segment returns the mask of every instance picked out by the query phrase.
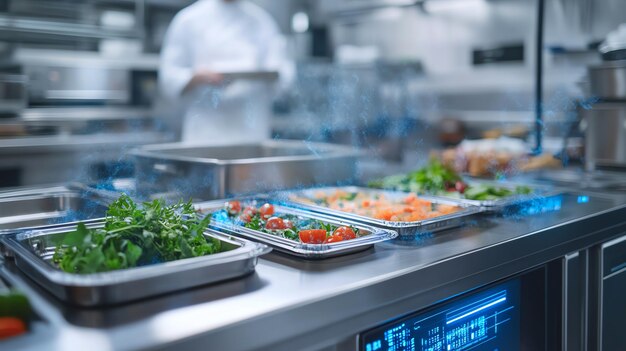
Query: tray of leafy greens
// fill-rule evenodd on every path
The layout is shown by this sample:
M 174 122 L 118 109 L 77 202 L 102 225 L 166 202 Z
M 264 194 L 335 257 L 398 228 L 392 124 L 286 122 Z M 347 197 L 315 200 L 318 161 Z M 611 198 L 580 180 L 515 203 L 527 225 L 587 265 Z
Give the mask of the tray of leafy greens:
M 259 198 L 242 198 L 223 201 L 214 201 L 196 204 L 196 208 L 203 213 L 211 213 L 212 221 L 210 225 L 221 231 L 225 231 L 267 244 L 282 252 L 301 257 L 313 259 L 322 259 L 364 250 L 376 243 L 395 238 L 398 234 L 394 231 L 367 225 L 357 222 L 311 212 L 297 207 L 291 203 Z
M 417 170 L 403 174 L 390 176 L 369 182 L 368 187 L 372 188 L 412 192 L 421 195 L 425 194 L 457 201 L 463 204 L 477 206 L 486 211 L 497 211 L 507 207 L 542 198 L 558 195 L 558 192 L 540 186 L 510 183 L 505 181 L 466 180 L 459 174 L 451 168 L 443 164 L 438 159 L 431 159 L 427 165 Z
M 2 236 L 2 242 L 19 269 L 60 299 L 78 305 L 88 306 L 120 303 L 238 277 L 254 271 L 258 256 L 269 252 L 270 248 L 265 245 L 223 234 L 208 228 L 210 218 L 197 213 L 190 202 L 166 206 L 162 201 L 156 200 L 139 205 L 124 195 L 109 205 L 106 217 L 102 221 L 42 227 L 35 230 L 16 231 Z

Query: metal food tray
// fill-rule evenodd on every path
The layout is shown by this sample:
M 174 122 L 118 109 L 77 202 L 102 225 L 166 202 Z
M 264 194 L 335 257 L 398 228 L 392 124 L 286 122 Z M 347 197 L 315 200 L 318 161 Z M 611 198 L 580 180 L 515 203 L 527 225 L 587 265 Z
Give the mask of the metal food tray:
M 137 182 L 136 186 L 137 194 L 147 198 L 150 194 L 176 192 L 183 198 L 191 198 L 201 201 L 230 197 L 318 184 L 326 185 L 356 181 L 356 161 L 363 153 L 348 146 L 288 140 L 266 140 L 268 141 L 240 144 L 202 146 L 200 145 L 172 144 L 150 145 L 134 150 L 131 154 L 134 158 Z
M 461 226 L 465 217 L 478 213 L 480 209 L 474 205 L 462 203 L 458 201 L 450 201 L 446 199 L 428 196 L 419 196 L 436 204 L 442 204 L 458 206 L 462 209 L 454 213 L 424 220 L 410 222 L 382 220 L 341 211 L 330 209 L 324 206 L 302 202 L 293 199 L 293 196 L 315 199 L 315 195 L 321 192 L 327 192 L 329 193 L 337 191 L 356 192 L 383 194 L 390 199 L 407 197 L 407 193 L 398 191 L 381 190 L 354 186 L 345 186 L 341 187 L 333 187 L 313 188 L 301 190 L 289 191 L 284 191 L 277 194 L 278 198 L 296 203 L 299 207 L 330 216 L 340 217 L 378 227 L 390 229 L 398 232 L 398 234 L 403 236 L 434 232 Z
M 105 202 L 100 201 L 77 190 L 73 190 L 63 186 L 55 187 L 32 188 L 0 193 L 0 232 L 20 228 L 33 228 L 53 224 L 68 223 L 79 220 L 92 220 L 104 217 L 107 209 Z
M 271 249 L 265 245 L 242 239 L 232 237 L 209 229 L 203 235 L 216 238 L 226 245 L 232 247 L 229 251 L 198 257 L 114 271 L 90 274 L 75 274 L 64 272 L 53 265 L 51 261 L 57 243 L 69 232 L 75 230 L 75 225 L 67 226 L 51 226 L 36 230 L 18 231 L 2 236 L 0 240 L 12 254 L 19 269 L 61 300 L 74 304 L 84 306 L 106 305 L 122 303 L 243 276 L 254 271 L 258 256 L 268 253 Z M 87 224 L 89 228 L 102 227 L 103 222 Z
M 223 209 L 225 202 L 235 200 L 240 201 L 242 205 L 252 203 L 271 203 L 275 209 L 275 213 L 293 215 L 304 218 L 318 220 L 338 226 L 352 226 L 359 229 L 360 233 L 367 233 L 366 235 L 350 240 L 327 244 L 308 244 L 274 235 L 246 228 L 234 223 L 228 223 L 212 220 L 211 224 L 213 228 L 267 244 L 282 252 L 309 259 L 324 259 L 366 250 L 376 243 L 396 238 L 398 234 L 394 231 L 370 226 L 357 222 L 315 213 L 297 208 L 287 202 L 278 202 L 269 198 L 261 197 L 249 197 L 243 198 L 199 203 L 194 205 L 197 210 L 204 212 L 213 212 Z
M 477 185 L 484 185 L 505 188 L 513 190 L 518 186 L 527 186 L 533 190 L 533 193 L 524 195 L 522 194 L 510 196 L 495 200 L 472 200 L 459 197 L 451 197 L 444 194 L 440 195 L 432 195 L 436 198 L 448 199 L 451 201 L 456 201 L 461 204 L 475 206 L 479 207 L 482 212 L 498 212 L 510 207 L 520 205 L 534 201 L 552 197 L 561 194 L 561 192 L 555 188 L 549 189 L 545 187 L 535 185 L 509 182 L 505 183 L 490 181 L 482 181 L 472 180 L 468 182 L 468 186 Z

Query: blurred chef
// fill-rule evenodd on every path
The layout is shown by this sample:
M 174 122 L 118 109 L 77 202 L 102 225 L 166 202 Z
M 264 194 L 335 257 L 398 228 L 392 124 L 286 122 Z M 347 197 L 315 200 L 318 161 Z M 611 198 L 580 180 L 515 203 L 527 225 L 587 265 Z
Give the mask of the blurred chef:
M 271 104 L 274 84 L 266 80 L 243 79 L 226 82 L 224 74 L 230 72 L 279 71 L 281 87 L 286 87 L 293 75 L 293 63 L 287 58 L 286 43 L 275 22 L 268 13 L 256 5 L 244 0 L 201 0 L 179 12 L 170 24 L 163 44 L 159 74 L 159 83 L 162 93 L 183 103 L 186 109 L 182 132 L 182 141 L 188 143 L 231 143 L 263 140 L 270 136 L 270 124 Z

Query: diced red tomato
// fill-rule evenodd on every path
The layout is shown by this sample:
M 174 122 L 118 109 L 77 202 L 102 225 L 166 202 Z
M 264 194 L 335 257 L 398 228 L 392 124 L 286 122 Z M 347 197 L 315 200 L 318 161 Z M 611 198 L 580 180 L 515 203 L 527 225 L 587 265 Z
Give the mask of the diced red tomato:
M 241 212 L 241 203 L 238 201 L 228 201 L 230 202 L 226 202 L 225 207 L 229 214 L 234 215 L 235 215 Z
M 269 218 L 266 224 L 266 229 L 275 230 L 281 230 L 289 228 L 285 225 L 284 219 L 277 217 L 272 217 L 270 218 Z
M 332 236 L 339 236 L 344 240 L 348 240 L 355 239 L 356 235 L 353 229 L 347 226 L 343 226 L 338 228 L 333 232 Z
M 21 320 L 17 318 L 13 317 L 0 317 L 0 340 L 11 337 L 21 335 L 27 331 L 25 323 Z
M 261 216 L 263 219 L 267 219 L 271 217 L 274 213 L 274 206 L 268 203 L 266 203 L 258 209 Z
M 248 223 L 252 220 L 252 216 L 249 213 L 245 212 L 239 216 L 239 218 L 240 220 L 246 223 Z
M 286 229 L 289 228 L 293 228 L 295 226 L 292 221 L 286 219 L 285 221 L 284 219 L 284 225 Z
M 256 208 L 252 206 L 249 206 L 245 208 L 240 216 L 240 218 L 242 221 L 247 223 L 250 222 L 256 213 L 257 212 Z
M 325 242 L 327 243 L 331 243 L 340 242 L 344 240 L 344 238 L 340 235 L 331 235 L 331 236 L 327 238 Z
M 325 230 L 321 229 L 308 229 L 306 230 L 301 230 L 299 233 L 299 237 L 301 242 L 311 244 L 320 244 L 325 242 L 327 234 Z

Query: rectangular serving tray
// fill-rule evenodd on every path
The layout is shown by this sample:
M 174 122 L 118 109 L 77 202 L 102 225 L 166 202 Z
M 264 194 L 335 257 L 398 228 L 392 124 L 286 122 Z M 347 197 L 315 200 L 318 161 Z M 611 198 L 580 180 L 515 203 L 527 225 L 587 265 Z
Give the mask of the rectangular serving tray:
M 260 142 L 242 144 L 212 145 L 165 144 L 144 146 L 131 152 L 136 168 L 136 189 L 139 196 L 147 198 L 154 193 L 180 193 L 179 197 L 204 201 L 284 189 L 300 186 L 311 186 L 315 184 L 327 184 L 348 183 L 356 180 L 356 162 L 363 153 L 348 146 L 289 140 L 269 140 Z
M 65 235 L 76 228 L 76 225 L 62 225 L 8 233 L 0 238 L 6 249 L 14 259 L 17 267 L 36 282 L 63 301 L 82 306 L 108 305 L 122 303 L 243 276 L 254 271 L 258 256 L 268 253 L 271 249 L 265 245 L 223 234 L 208 228 L 203 235 L 215 238 L 230 247 L 229 251 L 203 256 L 115 271 L 90 274 L 76 274 L 64 272 L 56 267 L 51 261 L 55 248 Z M 89 228 L 102 227 L 102 222 L 87 224 Z
M 267 244 L 279 251 L 300 257 L 311 259 L 323 259 L 365 250 L 371 247 L 376 243 L 396 238 L 398 234 L 392 230 L 365 225 L 361 223 L 341 218 L 329 216 L 297 208 L 292 204 L 276 201 L 269 198 L 259 197 L 241 198 L 206 202 L 195 204 L 196 209 L 203 212 L 214 212 L 224 208 L 225 202 L 236 200 L 241 202 L 244 208 L 246 204 L 253 203 L 261 204 L 266 203 L 274 204 L 275 214 L 287 214 L 309 219 L 317 220 L 337 226 L 352 226 L 359 229 L 360 233 L 367 233 L 355 239 L 329 244 L 307 244 L 275 235 L 249 229 L 235 223 L 212 219 L 211 224 L 213 228 Z
M 342 218 L 382 228 L 390 229 L 398 232 L 399 235 L 412 235 L 435 232 L 460 226 L 463 224 L 466 217 L 480 212 L 479 208 L 473 205 L 445 199 L 428 196 L 419 196 L 422 198 L 438 204 L 454 205 L 462 208 L 454 213 L 433 218 L 411 222 L 383 220 L 336 210 L 320 205 L 297 201 L 296 197 L 302 197 L 314 199 L 316 194 L 323 193 L 331 193 L 336 191 L 359 192 L 370 194 L 382 194 L 391 199 L 397 198 L 399 199 L 408 196 L 405 192 L 381 190 L 354 186 L 342 186 L 340 187 L 332 187 L 312 188 L 300 190 L 289 191 L 285 191 L 275 194 L 279 199 L 296 203 L 298 207 L 329 216 Z
M 54 224 L 67 223 L 79 220 L 92 220 L 104 217 L 107 209 L 105 202 L 76 190 L 63 186 L 51 187 L 33 188 L 16 191 L 0 193 L 0 232 L 21 228 L 32 228 Z

